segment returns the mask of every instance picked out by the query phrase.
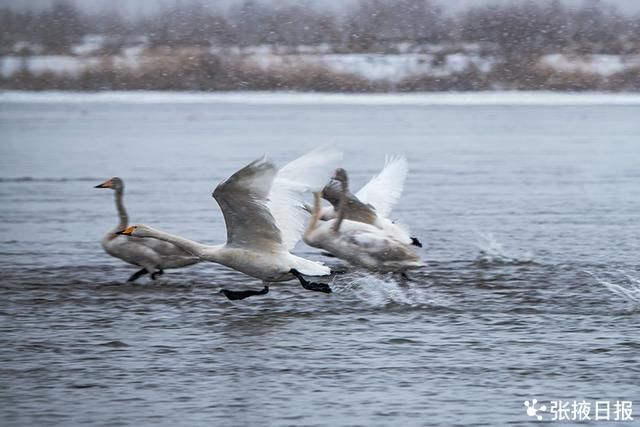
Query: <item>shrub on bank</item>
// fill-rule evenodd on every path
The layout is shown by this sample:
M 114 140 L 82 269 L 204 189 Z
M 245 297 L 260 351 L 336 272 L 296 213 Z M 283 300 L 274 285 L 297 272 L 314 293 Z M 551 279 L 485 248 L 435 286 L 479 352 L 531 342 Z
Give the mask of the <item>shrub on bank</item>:
M 145 54 L 134 68 L 128 65 L 121 60 L 109 55 L 98 63 L 76 74 L 61 74 L 49 72 L 36 73 L 29 71 L 26 67 L 10 77 L 0 78 L 0 88 L 27 90 L 159 90 L 192 91 L 277 90 L 332 92 L 389 92 L 496 90 L 542 90 L 575 91 L 595 90 L 606 91 L 640 91 L 640 67 L 617 73 L 607 77 L 597 74 L 578 71 L 562 71 L 540 64 L 536 58 L 498 63 L 487 73 L 472 64 L 463 70 L 446 75 L 420 74 L 409 76 L 395 83 L 384 80 L 371 80 L 356 74 L 336 71 L 323 64 L 300 63 L 296 64 L 262 66 L 234 55 L 213 54 L 204 49 L 197 48 L 176 50 L 159 48 Z

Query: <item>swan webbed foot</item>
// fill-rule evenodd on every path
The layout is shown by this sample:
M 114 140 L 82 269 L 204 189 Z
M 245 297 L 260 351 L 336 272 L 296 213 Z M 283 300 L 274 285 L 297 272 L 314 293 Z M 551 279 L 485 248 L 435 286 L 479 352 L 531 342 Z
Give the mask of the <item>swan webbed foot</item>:
M 267 294 L 269 291 L 269 287 L 265 285 L 263 289 L 259 291 L 250 290 L 242 291 L 233 291 L 225 289 L 220 290 L 219 293 L 223 294 L 230 300 L 241 300 L 250 297 L 250 296 L 263 295 Z
M 308 290 L 326 293 L 332 293 L 332 290 L 328 284 L 322 283 L 312 282 L 304 281 L 306 282 L 300 282 L 303 287 L 303 288 Z
M 161 268 L 151 274 L 151 278 L 152 280 L 156 280 L 156 278 L 164 274 L 163 268 L 162 270 Z
M 409 282 L 414 281 L 405 273 L 407 272 L 402 272 L 401 271 L 400 276 L 403 281 L 407 281 Z
M 326 293 L 332 293 L 332 290 L 329 285 L 324 283 L 310 282 L 305 279 L 300 272 L 295 269 L 291 269 L 290 271 L 299 281 L 303 288 L 308 290 Z
M 146 268 L 142 268 L 131 275 L 127 281 L 128 282 L 133 282 L 142 276 L 148 273 L 148 271 Z
M 423 246 L 419 239 L 415 237 L 411 237 L 411 245 L 413 245 L 422 248 Z

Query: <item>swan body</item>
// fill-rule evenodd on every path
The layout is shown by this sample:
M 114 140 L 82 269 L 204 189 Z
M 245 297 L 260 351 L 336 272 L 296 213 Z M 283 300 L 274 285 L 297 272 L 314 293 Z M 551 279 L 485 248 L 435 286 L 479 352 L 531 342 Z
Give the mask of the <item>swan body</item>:
M 112 256 L 134 265 L 146 268 L 150 271 L 157 269 L 172 269 L 184 267 L 198 263 L 199 259 L 169 243 L 161 241 L 155 241 L 151 239 L 147 242 L 138 238 L 133 238 L 125 236 L 118 236 L 115 232 L 111 232 L 103 237 L 101 243 L 105 252 Z
M 405 244 L 411 245 L 422 246 L 418 239 L 411 236 L 406 228 L 393 222 L 389 217 L 392 209 L 401 196 L 408 171 L 408 164 L 406 158 L 402 156 L 387 158 L 383 170 L 373 178 L 355 194 L 346 191 L 345 219 L 369 224 L 383 231 L 388 235 Z M 341 195 L 340 183 L 333 180 L 323 189 L 322 196 L 333 205 L 321 210 L 320 219 L 326 221 L 336 218 L 336 213 Z
M 163 274 L 163 269 L 172 269 L 184 267 L 201 262 L 198 258 L 170 243 L 155 239 L 141 239 L 133 237 L 119 235 L 118 232 L 128 227 L 128 215 L 123 203 L 124 181 L 116 176 L 98 185 L 94 188 L 108 188 L 115 191 L 115 203 L 119 218 L 119 223 L 101 239 L 101 244 L 106 253 L 114 257 L 136 266 L 143 268 L 132 275 L 128 281 L 134 281 L 143 274 L 150 273 L 154 280 L 158 274 Z
M 141 238 L 150 238 L 163 240 L 173 244 L 202 260 L 220 264 L 266 282 L 280 282 L 292 280 L 296 278 L 291 272 L 292 268 L 307 276 L 325 276 L 331 273 L 330 268 L 321 263 L 312 261 L 296 256 L 285 250 L 277 250 L 265 252 L 258 248 L 242 248 L 229 245 L 203 245 L 199 243 L 173 234 L 167 233 L 143 224 L 139 224 L 124 229 L 123 234 Z
M 267 283 L 288 281 L 297 278 L 305 286 L 304 280 L 299 275 L 318 276 L 330 275 L 331 271 L 326 265 L 299 257 L 290 252 L 300 239 L 304 229 L 303 197 L 305 193 L 322 188 L 337 164 L 341 161 L 342 153 L 335 150 L 317 149 L 291 162 L 280 169 L 264 158 L 252 162 L 218 185 L 212 195 L 218 203 L 224 216 L 227 232 L 227 240 L 224 244 L 212 246 L 206 245 L 142 225 L 129 226 L 122 234 L 138 237 L 149 237 L 169 242 L 202 260 L 221 264 Z
M 362 222 L 345 219 L 346 206 L 348 202 L 348 191 L 346 173 L 343 169 L 338 169 L 337 176 L 342 176 L 341 181 L 343 192 L 341 199 L 338 205 L 338 218 L 320 222 L 321 208 L 321 197 L 319 193 L 315 193 L 314 207 L 311 219 L 304 235 L 304 240 L 308 245 L 325 250 L 333 255 L 354 265 L 378 272 L 402 272 L 424 266 L 417 255 L 409 245 L 402 242 L 373 225 Z
M 401 272 L 422 267 L 423 266 L 418 255 L 413 252 L 409 246 L 387 235 L 379 229 L 371 225 L 349 220 L 344 220 L 341 225 L 340 230 L 336 231 L 334 227 L 337 219 L 326 221 L 319 221 L 315 227 L 305 234 L 304 240 L 308 245 L 325 250 L 333 255 L 354 265 L 378 272 Z

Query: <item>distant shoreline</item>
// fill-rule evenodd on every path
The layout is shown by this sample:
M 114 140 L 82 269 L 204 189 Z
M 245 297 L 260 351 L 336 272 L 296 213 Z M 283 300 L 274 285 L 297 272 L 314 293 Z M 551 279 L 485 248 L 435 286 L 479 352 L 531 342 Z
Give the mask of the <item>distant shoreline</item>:
M 575 92 L 525 91 L 479 91 L 457 92 L 382 93 L 359 93 L 355 94 L 271 91 L 196 92 L 174 91 L 108 91 L 90 92 L 68 91 L 34 91 L 0 90 L 0 104 L 53 103 L 116 103 L 139 104 L 208 104 L 271 105 L 344 105 L 467 106 L 489 106 L 512 105 L 532 106 L 557 105 L 577 106 L 582 105 L 640 105 L 640 93 Z

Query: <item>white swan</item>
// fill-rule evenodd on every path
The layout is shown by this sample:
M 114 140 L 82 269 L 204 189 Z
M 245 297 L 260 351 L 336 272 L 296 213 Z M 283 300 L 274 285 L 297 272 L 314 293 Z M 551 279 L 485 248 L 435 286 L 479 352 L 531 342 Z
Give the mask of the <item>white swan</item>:
M 384 167 L 380 173 L 374 177 L 354 195 L 348 190 L 346 194 L 347 201 L 344 214 L 346 219 L 366 223 L 385 231 L 389 235 L 404 243 L 422 247 L 421 242 L 416 238 L 411 236 L 407 230 L 389 219 L 392 208 L 401 197 L 408 170 L 408 164 L 406 158 L 401 156 L 387 158 Z M 339 182 L 333 180 L 323 189 L 322 196 L 333 205 L 322 209 L 319 219 L 326 220 L 336 218 L 337 207 L 342 193 Z
M 311 219 L 304 234 L 304 240 L 308 245 L 325 250 L 337 257 L 355 265 L 379 272 L 399 272 L 403 273 L 408 270 L 423 267 L 419 257 L 410 246 L 396 239 L 377 227 L 361 222 L 346 219 L 348 184 L 346 172 L 342 169 L 337 169 L 335 179 L 340 182 L 342 192 L 338 205 L 337 218 L 326 221 L 320 221 L 321 211 L 321 198 L 320 193 L 315 193 L 314 205 Z
M 94 187 L 98 188 L 106 188 L 114 190 L 116 207 L 120 222 L 102 238 L 101 243 L 104 250 L 110 255 L 136 266 L 142 267 L 129 278 L 128 282 L 134 281 L 145 274 L 150 273 L 151 278 L 155 280 L 157 276 L 163 274 L 164 269 L 180 268 L 198 263 L 200 260 L 187 252 L 170 243 L 155 239 L 142 239 L 117 235 L 128 226 L 128 216 L 123 201 L 124 181 L 116 176 Z
M 318 191 L 330 176 L 331 172 L 342 159 L 342 153 L 332 149 L 317 149 L 291 162 L 279 170 L 274 164 L 263 158 L 249 164 L 218 185 L 212 195 L 220 205 L 227 227 L 227 240 L 225 244 L 209 246 L 142 225 L 131 226 L 121 233 L 128 235 L 143 237 L 153 237 L 173 243 L 203 260 L 221 264 L 264 281 L 263 291 L 231 291 L 224 289 L 220 291 L 230 299 L 242 299 L 250 296 L 268 293 L 268 283 L 287 281 L 297 278 L 305 289 L 330 293 L 331 289 L 327 284 L 307 282 L 301 275 L 322 276 L 330 274 L 330 269 L 324 264 L 299 257 L 290 252 L 301 237 L 304 227 L 303 195 L 310 191 Z

